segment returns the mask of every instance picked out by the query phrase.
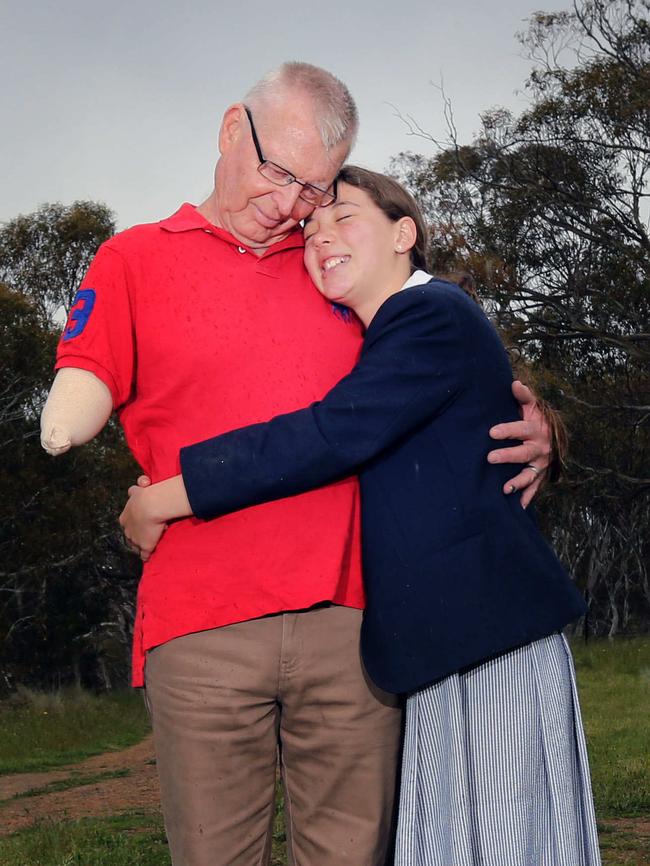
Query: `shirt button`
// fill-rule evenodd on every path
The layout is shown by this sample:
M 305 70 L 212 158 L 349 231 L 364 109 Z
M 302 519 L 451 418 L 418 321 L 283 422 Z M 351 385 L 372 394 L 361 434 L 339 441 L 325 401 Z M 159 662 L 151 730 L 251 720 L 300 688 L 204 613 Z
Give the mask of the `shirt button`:
M 246 249 L 240 246 L 238 248 L 238 252 L 242 254 L 246 253 Z

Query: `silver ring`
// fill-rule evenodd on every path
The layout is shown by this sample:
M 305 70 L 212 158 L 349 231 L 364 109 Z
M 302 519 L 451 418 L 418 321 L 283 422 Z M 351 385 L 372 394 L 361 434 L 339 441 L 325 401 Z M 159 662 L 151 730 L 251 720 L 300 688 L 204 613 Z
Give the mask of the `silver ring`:
M 526 468 L 531 468 L 529 469 L 533 470 L 536 475 L 536 476 L 540 476 L 542 474 L 542 470 L 541 470 L 532 464 L 528 464 L 527 463 Z

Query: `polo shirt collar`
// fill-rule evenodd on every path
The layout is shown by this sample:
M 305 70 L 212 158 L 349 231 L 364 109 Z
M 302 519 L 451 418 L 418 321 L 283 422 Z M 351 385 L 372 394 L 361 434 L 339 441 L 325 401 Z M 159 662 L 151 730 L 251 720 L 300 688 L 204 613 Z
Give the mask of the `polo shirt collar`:
M 246 247 L 237 239 L 227 231 L 210 223 L 197 209 L 194 205 L 185 202 L 173 215 L 157 223 L 163 230 L 176 233 L 197 230 L 207 231 L 219 237 L 233 246 L 246 249 L 250 252 L 250 248 Z M 287 237 L 268 248 L 262 256 L 256 257 L 260 260 L 285 250 L 304 247 L 304 240 L 302 230 L 298 227 L 287 236 Z

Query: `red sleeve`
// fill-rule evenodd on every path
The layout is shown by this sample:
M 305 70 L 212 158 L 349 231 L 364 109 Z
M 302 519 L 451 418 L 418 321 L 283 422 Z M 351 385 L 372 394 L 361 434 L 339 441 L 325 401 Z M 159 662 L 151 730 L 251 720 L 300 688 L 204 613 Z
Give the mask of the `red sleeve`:
M 56 368 L 74 367 L 90 371 L 106 384 L 111 393 L 115 410 L 125 403 L 131 394 L 133 382 L 135 353 L 132 301 L 129 288 L 128 271 L 122 256 L 108 242 L 100 247 L 76 295 L 57 349 Z

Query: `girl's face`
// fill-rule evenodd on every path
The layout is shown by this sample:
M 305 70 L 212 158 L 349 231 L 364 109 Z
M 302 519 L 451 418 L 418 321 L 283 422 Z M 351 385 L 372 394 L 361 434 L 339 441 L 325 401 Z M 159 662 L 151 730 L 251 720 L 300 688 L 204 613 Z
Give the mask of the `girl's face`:
M 389 286 L 399 289 L 408 276 L 410 269 L 410 245 L 403 242 L 403 223 L 408 217 L 393 223 L 363 190 L 345 183 L 339 183 L 337 202 L 330 206 L 316 209 L 304 228 L 305 246 L 304 261 L 310 276 L 321 293 L 329 300 L 347 305 L 358 312 L 384 294 Z

